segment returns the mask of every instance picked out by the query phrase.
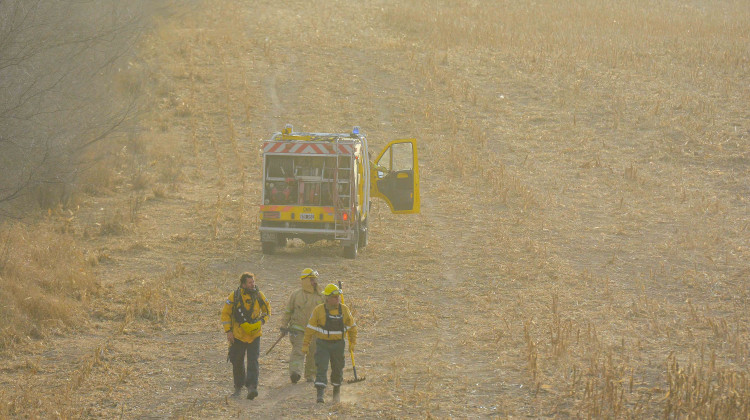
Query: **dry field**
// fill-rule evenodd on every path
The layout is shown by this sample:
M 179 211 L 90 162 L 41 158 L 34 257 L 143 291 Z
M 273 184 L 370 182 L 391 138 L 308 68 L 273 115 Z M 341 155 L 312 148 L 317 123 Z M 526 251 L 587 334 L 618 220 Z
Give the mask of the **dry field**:
M 51 210 L 34 226 L 4 225 L 0 233 L 0 275 L 4 305 L 0 320 L 0 418 L 520 418 L 750 418 L 750 4 L 746 1 L 535 1 L 418 0 L 204 1 L 178 3 L 140 43 L 137 56 L 115 82 L 123 89 L 144 89 L 151 102 L 138 134 L 125 137 L 91 178 L 97 181 L 74 207 Z M 393 216 L 382 202 L 375 205 L 369 245 L 355 261 L 342 259 L 338 246 L 295 244 L 273 256 L 262 256 L 257 230 L 259 140 L 287 124 L 306 131 L 345 131 L 359 124 L 377 149 L 395 138 L 419 139 L 422 214 Z M 254 270 L 275 311 L 261 343 L 263 353 L 276 338 L 280 309 L 297 283 L 300 269 L 316 267 L 326 281 L 343 281 L 347 302 L 353 307 L 360 331 L 356 370 L 368 380 L 343 387 L 341 404 L 316 404 L 310 384 L 290 385 L 286 370 L 287 340 L 261 360 L 260 396 L 255 400 L 231 399 L 231 371 L 217 313 L 243 270 Z M 349 360 L 344 377 L 353 378 Z

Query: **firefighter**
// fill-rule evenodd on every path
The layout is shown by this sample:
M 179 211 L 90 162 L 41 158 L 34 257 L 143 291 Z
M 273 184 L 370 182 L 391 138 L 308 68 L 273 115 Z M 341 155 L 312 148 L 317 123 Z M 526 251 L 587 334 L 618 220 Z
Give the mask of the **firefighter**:
M 289 362 L 289 371 L 291 383 L 297 383 L 300 379 L 304 369 L 304 376 L 307 382 L 313 382 L 316 372 L 315 363 L 313 359 L 315 352 L 315 342 L 310 343 L 310 350 L 306 355 L 302 351 L 304 334 L 308 319 L 316 306 L 324 303 L 324 298 L 318 287 L 318 271 L 306 267 L 300 274 L 301 287 L 291 294 L 281 324 L 282 333 L 288 332 L 292 349 Z
M 232 363 L 233 367 L 234 391 L 233 396 L 239 396 L 244 385 L 248 390 L 247 399 L 251 400 L 258 396 L 257 388 L 258 384 L 260 339 L 262 334 L 262 325 L 268 321 L 271 311 L 269 302 L 255 284 L 255 277 L 253 273 L 245 272 L 240 277 L 240 287 L 229 295 L 221 311 L 221 319 L 229 346 L 228 358 Z M 245 369 L 245 359 L 247 359 L 247 369 Z
M 341 302 L 341 291 L 335 284 L 329 284 L 324 288 L 325 303 L 317 306 L 313 311 L 306 327 L 302 352 L 308 354 L 313 336 L 315 337 L 315 359 L 317 371 L 314 385 L 317 391 L 317 403 L 324 403 L 324 394 L 327 383 L 327 373 L 329 362 L 331 367 L 330 381 L 333 388 L 333 403 L 340 402 L 340 388 L 343 377 L 345 341 L 343 336 L 348 335 L 350 350 L 354 349 L 356 343 L 357 333 L 356 325 L 348 307 Z

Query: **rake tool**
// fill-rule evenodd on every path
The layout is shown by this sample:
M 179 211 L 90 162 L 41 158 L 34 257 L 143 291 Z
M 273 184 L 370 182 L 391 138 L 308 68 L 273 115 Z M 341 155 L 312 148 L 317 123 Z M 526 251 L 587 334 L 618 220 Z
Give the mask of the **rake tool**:
M 353 351 L 350 346 L 349 350 L 352 363 L 354 378 L 353 380 L 348 380 L 347 383 L 354 383 L 363 381 L 367 378 L 363 377 L 358 377 L 354 358 Z

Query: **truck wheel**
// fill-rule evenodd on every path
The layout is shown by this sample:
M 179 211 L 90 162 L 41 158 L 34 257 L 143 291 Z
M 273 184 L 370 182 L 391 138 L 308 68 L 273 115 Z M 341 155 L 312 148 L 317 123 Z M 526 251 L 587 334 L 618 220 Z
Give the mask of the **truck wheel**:
M 265 241 L 267 242 L 262 242 L 262 253 L 267 255 L 271 255 L 274 254 L 276 248 L 276 244 L 275 242 Z
M 355 236 L 352 241 L 349 245 L 344 246 L 343 251 L 344 257 L 350 259 L 355 259 L 357 255 L 359 242 L 359 227 L 357 226 L 354 230 L 354 234 Z

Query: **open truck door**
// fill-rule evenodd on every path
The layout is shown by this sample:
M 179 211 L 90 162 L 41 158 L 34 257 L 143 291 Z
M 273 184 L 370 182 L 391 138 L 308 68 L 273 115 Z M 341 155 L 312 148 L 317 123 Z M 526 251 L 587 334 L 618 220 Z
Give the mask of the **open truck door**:
M 419 182 L 417 144 L 416 139 L 393 140 L 385 147 L 371 164 L 370 176 L 371 176 L 370 191 L 371 197 L 378 197 L 385 200 L 394 214 L 420 213 Z

